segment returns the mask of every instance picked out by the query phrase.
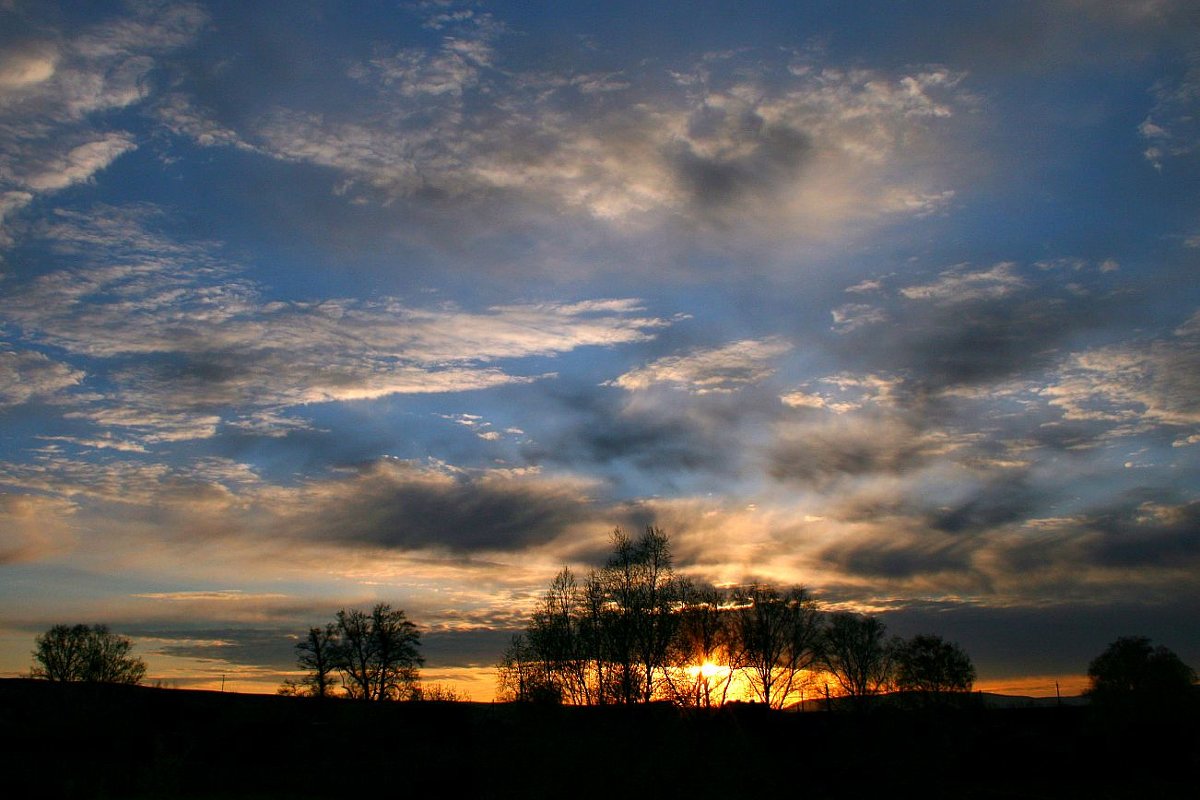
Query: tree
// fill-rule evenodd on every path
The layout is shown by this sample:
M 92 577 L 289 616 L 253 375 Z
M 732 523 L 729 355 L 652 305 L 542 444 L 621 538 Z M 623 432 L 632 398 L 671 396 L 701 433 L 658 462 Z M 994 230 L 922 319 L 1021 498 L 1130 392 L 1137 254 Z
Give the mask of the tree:
M 674 575 L 671 563 L 671 542 L 660 528 L 648 527 L 635 541 L 618 528 L 612 535 L 613 552 L 602 570 L 595 573 L 587 588 L 583 606 L 596 613 L 591 632 L 594 639 L 593 650 L 605 663 L 605 674 L 595 675 L 599 703 L 613 698 L 619 703 L 648 703 L 664 678 L 679 618 L 675 611 L 687 583 Z
M 970 658 L 962 648 L 935 635 L 920 634 L 897 645 L 895 653 L 895 677 L 897 688 L 906 691 L 916 691 L 928 695 L 933 695 L 948 692 L 970 692 L 975 678 L 975 670 Z
M 505 650 L 498 668 L 498 699 L 503 701 L 530 702 L 546 704 L 560 704 L 563 698 L 561 689 L 548 678 L 544 662 L 540 661 L 524 635 L 517 634 L 512 637 L 509 647 Z
M 803 587 L 795 587 L 781 592 L 773 586 L 756 584 L 737 594 L 735 618 L 736 640 L 740 645 L 740 664 L 756 697 L 770 707 L 781 708 L 800 685 L 807 672 L 816 662 L 820 651 L 821 617 L 815 602 Z
M 654 697 L 657 687 L 656 677 L 665 670 L 679 620 L 674 612 L 687 583 L 674 575 L 669 537 L 660 529 L 649 525 L 642 536 L 632 543 L 617 530 L 615 537 L 617 552 L 610 564 L 618 576 L 618 595 L 621 599 L 620 611 L 629 626 L 637 670 L 642 680 L 634 697 L 625 696 L 625 701 L 638 700 L 648 702 Z M 632 585 L 628 580 L 632 572 Z
M 544 682 L 555 686 L 558 694 L 564 699 L 577 704 L 590 704 L 591 687 L 589 683 L 587 647 L 582 593 L 570 569 L 564 567 L 552 582 L 540 608 L 535 612 L 528 627 L 526 636 L 531 653 L 542 671 Z
M 55 681 L 80 681 L 131 684 L 139 684 L 145 675 L 146 665 L 141 659 L 130 655 L 132 644 L 129 638 L 111 633 L 106 625 L 89 626 L 80 624 L 75 626 L 57 625 L 35 639 L 36 648 L 32 653 L 39 666 L 34 668 L 33 675 Z
M 1093 701 L 1103 705 L 1145 705 L 1165 707 L 1177 701 L 1190 702 L 1197 677 L 1196 672 L 1165 646 L 1152 647 L 1150 639 L 1143 636 L 1119 637 L 1089 664 L 1088 673 L 1090 684 L 1087 694 Z
M 340 645 L 337 627 L 331 623 L 321 627 L 311 627 L 305 638 L 296 644 L 297 665 L 309 672 L 302 682 L 308 687 L 308 694 L 317 697 L 328 697 L 334 692 L 334 676 L 339 668 Z
M 668 537 L 659 528 L 649 527 L 635 540 L 618 529 L 613 533 L 613 553 L 603 568 L 592 572 L 581 588 L 567 567 L 558 574 L 531 619 L 522 638 L 506 654 L 500 666 L 501 694 L 512 697 L 514 679 L 518 697 L 525 697 L 529 686 L 545 697 L 552 693 L 571 703 L 590 704 L 647 702 L 663 692 L 679 619 L 678 610 L 687 582 L 674 576 Z
M 407 620 L 403 610 L 392 610 L 389 604 L 377 604 L 369 615 L 360 610 L 342 610 L 337 613 L 335 624 L 338 642 L 337 652 L 337 668 L 342 674 L 344 687 L 351 697 L 371 701 L 406 699 L 412 696 L 418 681 L 418 668 L 425 660 L 419 655 L 420 635 L 416 625 Z
M 893 663 L 894 645 L 886 639 L 886 626 L 876 617 L 845 612 L 832 615 L 822 638 L 823 642 L 822 665 L 835 679 L 845 694 L 856 699 L 880 692 L 887 687 L 893 676 Z
M 736 629 L 733 624 L 728 593 L 711 586 L 686 586 L 677 613 L 678 623 L 666 676 L 671 698 L 680 705 L 707 707 L 723 704 L 727 698 L 735 675 L 735 658 L 740 649 L 736 643 Z

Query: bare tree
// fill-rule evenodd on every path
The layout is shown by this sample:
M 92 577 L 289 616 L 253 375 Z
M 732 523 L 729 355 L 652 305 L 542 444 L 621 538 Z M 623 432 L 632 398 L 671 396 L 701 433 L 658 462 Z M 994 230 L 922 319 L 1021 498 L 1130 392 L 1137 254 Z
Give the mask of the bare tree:
M 533 615 L 526 634 L 531 651 L 541 663 L 546 679 L 557 686 L 564 699 L 577 704 L 589 704 L 591 700 L 584 626 L 583 600 L 581 591 L 570 569 L 564 567 L 552 582 L 539 609 Z
M 556 576 L 531 619 L 517 649 L 511 649 L 500 666 L 502 685 L 516 678 L 523 687 L 530 675 L 538 675 L 538 692 L 544 684 L 552 684 L 565 701 L 580 704 L 649 702 L 664 686 L 665 672 L 679 619 L 677 612 L 685 582 L 674 575 L 668 538 L 660 529 L 649 527 L 636 541 L 617 529 L 613 535 L 613 553 L 604 567 L 591 573 L 582 587 L 566 567 Z M 511 685 L 502 691 L 511 695 Z
M 822 638 L 822 665 L 833 676 L 845 694 L 855 698 L 860 698 L 883 691 L 892 681 L 894 645 L 886 638 L 886 626 L 874 616 L 840 612 L 832 615 Z
M 305 638 L 296 644 L 298 666 L 308 671 L 303 681 L 310 695 L 318 697 L 327 697 L 333 693 L 335 674 L 339 668 L 340 645 L 337 626 L 331 623 L 321 627 L 311 627 Z
M 612 666 L 612 649 L 607 626 L 611 617 L 611 608 L 605 592 L 605 584 L 600 572 L 591 570 L 581 593 L 581 629 L 588 679 L 590 687 L 589 703 L 603 705 L 615 701 L 619 695 L 618 686 L 614 678 L 616 673 Z
M 613 554 L 600 574 L 604 597 L 603 633 L 618 690 L 617 699 L 623 703 L 648 702 L 653 698 L 664 673 L 678 620 L 675 610 L 686 583 L 674 575 L 669 539 L 661 529 L 651 526 L 635 541 L 618 528 L 613 534 Z
M 643 679 L 640 699 L 647 703 L 655 696 L 658 679 L 665 668 L 679 622 L 679 615 L 674 613 L 687 584 L 674 574 L 669 538 L 658 527 L 648 527 L 636 543 L 637 573 L 638 581 L 635 592 L 636 602 L 630 611 L 634 622 L 634 643 Z
M 781 592 L 773 586 L 756 584 L 738 593 L 736 600 L 736 619 L 737 641 L 740 646 L 740 665 L 756 697 L 767 706 L 781 708 L 799 687 L 818 659 L 821 634 L 821 614 L 815 602 L 803 587 L 794 587 Z
M 735 659 L 740 650 L 736 643 L 736 633 L 727 593 L 710 586 L 687 586 L 683 592 L 677 615 L 678 621 L 667 680 L 672 698 L 681 705 L 707 707 L 723 704 L 727 699 L 735 673 Z
M 351 697 L 372 701 L 403 699 L 410 697 L 418 679 L 418 667 L 425 662 L 419 654 L 420 635 L 416 626 L 405 618 L 403 610 L 392 610 L 389 604 L 377 604 L 369 615 L 360 610 L 339 610 L 335 622 L 339 641 L 337 669 L 343 673 L 343 684 Z
M 106 625 L 85 626 L 56 625 L 35 639 L 36 648 L 32 654 L 39 665 L 33 669 L 33 675 L 55 681 L 81 681 L 132 684 L 140 683 L 145 676 L 146 666 L 142 659 L 129 655 L 133 645 L 129 638 L 111 633 Z
M 497 698 L 503 701 L 532 702 L 553 704 L 562 703 L 562 690 L 549 679 L 545 663 L 541 660 L 529 644 L 525 635 L 517 634 L 512 637 L 509 647 L 505 651 L 497 670 Z

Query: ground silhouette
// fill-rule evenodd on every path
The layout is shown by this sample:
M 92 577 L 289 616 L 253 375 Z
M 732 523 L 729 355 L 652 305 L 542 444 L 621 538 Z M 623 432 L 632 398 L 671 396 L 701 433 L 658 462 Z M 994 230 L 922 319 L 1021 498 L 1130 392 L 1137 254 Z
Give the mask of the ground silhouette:
M 800 792 L 808 798 L 850 798 L 883 791 L 894 797 L 1191 797 L 1200 751 L 1195 718 L 1172 720 L 1169 725 L 1121 731 L 1096 723 L 1086 705 L 998 710 L 974 706 L 915 711 L 880 705 L 863 711 L 797 713 L 773 711 L 759 704 L 734 704 L 714 709 L 682 709 L 666 704 L 594 707 L 425 702 L 368 704 L 345 701 L 11 679 L 0 681 L 0 765 L 10 797 L 277 798 L 460 796 L 479 798 L 603 798 L 780 796 Z

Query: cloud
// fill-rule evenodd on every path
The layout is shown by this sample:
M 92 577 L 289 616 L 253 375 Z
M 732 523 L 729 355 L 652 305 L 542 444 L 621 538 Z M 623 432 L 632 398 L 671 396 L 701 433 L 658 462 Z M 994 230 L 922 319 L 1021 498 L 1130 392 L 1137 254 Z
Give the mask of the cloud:
M 961 265 L 940 272 L 934 280 L 870 288 L 876 303 L 856 313 L 870 314 L 871 333 L 860 329 L 849 312 L 834 351 L 858 369 L 803 384 L 780 399 L 795 409 L 824 409 L 846 414 L 874 405 L 899 410 L 918 434 L 939 429 L 958 437 L 972 431 L 995 446 L 1008 446 L 1020 441 L 1065 452 L 1098 446 L 1111 438 L 1156 432 L 1184 445 L 1197 424 L 1195 375 L 1200 374 L 1196 325 L 1193 319 L 1152 339 L 1144 327 L 1122 344 L 1087 345 L 1092 331 L 1112 331 L 1137 312 L 1122 287 L 1126 280 L 1108 259 L 1096 262 L 1071 257 L 1038 261 L 1031 270 L 1006 261 L 984 269 Z M 1013 457 L 999 451 L 977 457 L 1012 461 Z
M 493 429 L 492 423 L 475 414 L 438 414 L 442 418 L 452 421 L 469 429 L 480 439 L 487 441 L 501 441 L 507 434 L 511 436 L 519 436 L 524 433 L 520 429 L 509 428 L 502 431 Z
M 73 503 L 61 498 L 0 492 L 0 566 L 42 559 L 69 549 L 75 538 L 72 528 L 71 519 L 76 509 Z
M 1146 145 L 1143 155 L 1155 168 L 1161 171 L 1168 160 L 1185 157 L 1200 149 L 1200 125 L 1197 121 L 1196 111 L 1200 106 L 1200 53 L 1193 53 L 1186 71 L 1181 76 L 1161 81 L 1154 86 L 1152 92 L 1155 102 L 1150 112 L 1137 128 Z
M 687 403 L 678 402 L 678 398 L 651 396 L 641 392 L 619 393 L 582 389 L 552 390 L 544 427 L 522 445 L 521 454 L 530 464 L 572 467 L 590 471 L 599 469 L 616 482 L 630 481 L 629 489 L 641 496 L 655 491 L 651 487 L 669 488 L 683 475 L 721 476 L 722 482 L 739 474 L 743 457 L 752 449 L 748 441 L 741 439 L 743 415 L 760 401 L 742 394 L 715 393 L 690 396 Z
M 549 543 L 579 526 L 596 525 L 596 513 L 583 483 L 567 479 L 546 479 L 533 474 L 515 474 L 504 471 L 471 473 L 392 460 L 375 462 L 351 477 L 312 483 L 295 493 L 292 507 L 304 510 L 294 515 L 278 508 L 283 517 L 275 527 L 281 534 L 310 540 L 403 549 L 441 549 L 457 552 L 488 550 L 519 550 Z
M 1172 336 L 1142 344 L 1120 345 L 1092 349 L 1073 354 L 1051 382 L 1038 392 L 1051 404 L 1061 410 L 1065 419 L 1103 422 L 1192 427 L 1200 425 L 1200 327 L 1194 324 L 1200 315 L 1195 315 L 1189 323 L 1182 326 Z
M 100 139 L 83 143 L 62 154 L 53 154 L 41 163 L 26 163 L 22 165 L 24 172 L 17 175 L 16 183 L 35 192 L 46 192 L 59 190 L 71 185 L 89 180 L 97 172 L 105 168 L 122 154 L 137 147 L 127 134 L 110 134 Z
M 137 148 L 134 134 L 108 129 L 92 119 L 101 113 L 126 108 L 143 101 L 148 96 L 151 74 L 161 56 L 189 44 L 208 21 L 200 7 L 186 3 L 163 4 L 147 3 L 131 5 L 128 15 L 111 17 L 67 36 L 20 39 L 7 43 L 0 57 L 0 247 L 12 244 L 13 233 L 4 223 L 38 196 L 90 181 L 122 155 Z
M 0 463 L 0 483 L 25 494 L 4 495 L 9 520 L 27 519 L 13 531 L 33 530 L 37 509 L 46 506 L 46 528 L 66 536 L 65 516 L 86 505 L 89 537 L 103 537 L 109 558 L 136 558 L 139 551 L 158 550 L 165 546 L 193 548 L 213 559 L 224 548 L 265 552 L 295 550 L 308 555 L 384 551 L 465 554 L 485 552 L 529 552 L 587 538 L 581 531 L 601 532 L 609 526 L 603 509 L 592 496 L 595 483 L 571 477 L 546 477 L 531 469 L 466 470 L 439 462 L 420 463 L 387 458 L 292 485 L 269 483 L 246 465 L 226 459 L 202 459 L 178 466 L 131 460 L 75 460 L 52 454 L 31 465 Z M 14 554 L 31 548 L 15 540 L 7 546 Z
M 36 398 L 48 398 L 62 391 L 79 385 L 86 374 L 65 364 L 53 361 L 41 353 L 0 349 L 0 408 L 21 404 Z
M 767 468 L 770 475 L 778 480 L 819 486 L 840 478 L 871 474 L 899 474 L 913 470 L 956 447 L 955 441 L 949 434 L 939 431 L 924 431 L 897 415 L 854 414 L 795 423 L 786 421 L 777 427 L 775 442 L 767 451 Z
M 265 103 L 220 117 L 203 97 L 176 92 L 159 112 L 174 131 L 205 145 L 245 146 L 282 161 L 312 164 L 333 170 L 330 187 L 348 201 L 418 209 L 435 202 L 441 214 L 469 214 L 477 235 L 488 235 L 539 220 L 558 229 L 565 214 L 582 225 L 634 235 L 656 230 L 684 230 L 749 244 L 758 239 L 827 238 L 852 225 L 869 225 L 893 217 L 921 216 L 944 206 L 955 194 L 926 152 L 961 106 L 958 75 L 938 67 L 902 73 L 812 67 L 767 56 L 754 67 L 708 61 L 634 75 L 588 70 L 586 63 L 531 73 L 507 64 L 517 39 L 488 26 L 467 27 L 431 46 L 403 48 L 360 61 L 348 71 L 348 91 L 367 92 L 370 101 L 337 109 Z
M 856 375 L 848 373 L 840 373 L 808 382 L 804 388 L 822 387 L 820 391 L 810 392 L 799 389 L 781 396 L 780 400 L 785 405 L 795 408 L 822 408 L 841 414 L 857 410 L 869 405 L 887 407 L 895 405 L 895 393 L 902 385 L 903 381 L 897 377 L 877 374 Z
M 106 428 L 123 428 L 147 442 L 209 437 L 231 411 L 238 415 L 242 430 L 262 429 L 265 412 L 314 403 L 371 399 L 390 395 L 471 391 L 537 379 L 507 372 L 495 362 L 536 357 L 550 357 L 587 347 L 613 347 L 647 340 L 670 322 L 647 315 L 635 299 L 609 299 L 496 306 L 475 312 L 449 305 L 420 309 L 393 299 L 272 302 L 218 257 L 218 248 L 207 243 L 180 244 L 151 230 L 159 222 L 152 208 L 128 209 L 97 209 L 89 215 L 60 212 L 42 234 L 65 257 L 83 256 L 95 265 L 54 270 L 25 281 L 12 281 L 0 308 L 0 318 L 20 327 L 27 338 L 95 361 L 113 387 L 70 414 Z
M 1098 509 L 1080 518 L 1076 523 L 1085 529 L 1101 534 L 1087 543 L 1090 554 L 1100 565 L 1122 568 L 1142 568 L 1154 566 L 1184 571 L 1200 563 L 1200 501 L 1172 502 L 1160 498 L 1143 500 L 1136 492 L 1105 509 Z
M 610 383 L 628 391 L 639 391 L 662 385 L 683 389 L 694 394 L 727 393 L 735 391 L 743 386 L 762 382 L 774 373 L 774 361 L 791 349 L 791 344 L 777 337 L 758 340 L 741 340 L 716 348 L 696 350 L 685 355 L 665 357 L 623 374 Z
M 888 318 L 886 312 L 879 308 L 868 304 L 854 303 L 843 305 L 830 311 L 833 320 L 832 331 L 839 333 L 851 333 L 861 328 L 886 322 Z
M 5 52 L 0 53 L 0 104 L 11 99 L 13 93 L 46 81 L 54 75 L 59 61 L 59 54 L 54 44 L 46 41 L 31 40 L 7 46 Z
M 929 284 L 905 287 L 900 290 L 900 295 L 913 300 L 925 300 L 946 304 L 986 300 L 998 300 L 1026 287 L 1026 283 L 1014 272 L 1015 264 L 1011 262 L 1002 262 L 989 269 L 971 271 L 962 267 L 942 272 L 937 281 Z
M 892 294 L 879 292 L 874 306 L 852 306 L 854 313 L 846 313 L 836 331 L 845 334 L 835 343 L 839 354 L 871 372 L 889 372 L 904 379 L 903 393 L 913 400 L 933 398 L 972 387 L 987 386 L 1022 375 L 1033 376 L 1054 365 L 1062 355 L 1060 347 L 1087 330 L 1108 325 L 1107 312 L 1118 305 L 1118 296 L 1106 285 L 1115 273 L 1096 270 L 1075 273 L 1068 282 L 1062 269 L 1023 270 L 1013 262 L 1001 262 L 985 269 L 962 265 L 940 272 L 935 280 L 898 286 Z

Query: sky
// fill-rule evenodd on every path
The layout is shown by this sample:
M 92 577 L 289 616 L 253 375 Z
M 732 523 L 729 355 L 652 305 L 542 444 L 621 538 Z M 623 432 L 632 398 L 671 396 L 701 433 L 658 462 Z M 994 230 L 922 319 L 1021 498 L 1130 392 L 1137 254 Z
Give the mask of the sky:
M 876 612 L 895 634 L 939 633 L 971 653 L 983 687 L 1053 694 L 1055 680 L 1079 688 L 1088 662 L 1119 635 L 1146 635 L 1200 667 L 1200 10 L 1189 0 L 1016 0 L 1007 3 L 793 2 L 78 2 L 0 0 L 0 675 L 27 673 L 35 635 L 56 623 L 104 623 L 132 637 L 153 682 L 270 692 L 294 665 L 294 638 L 343 609 L 390 602 L 422 627 L 427 678 L 489 700 L 495 663 L 558 569 L 602 565 L 612 530 L 660 526 L 671 538 L 677 571 L 699 582 L 804 584 L 829 608 Z

